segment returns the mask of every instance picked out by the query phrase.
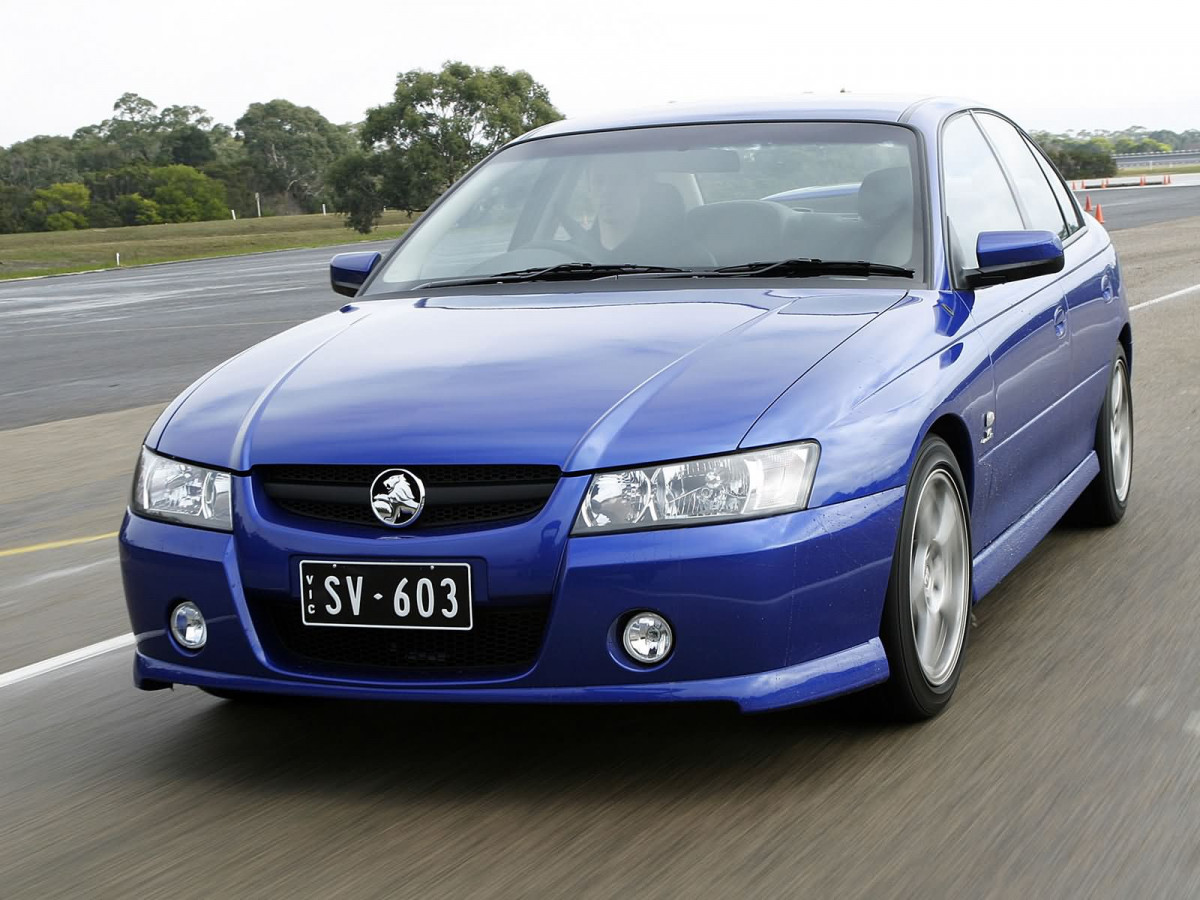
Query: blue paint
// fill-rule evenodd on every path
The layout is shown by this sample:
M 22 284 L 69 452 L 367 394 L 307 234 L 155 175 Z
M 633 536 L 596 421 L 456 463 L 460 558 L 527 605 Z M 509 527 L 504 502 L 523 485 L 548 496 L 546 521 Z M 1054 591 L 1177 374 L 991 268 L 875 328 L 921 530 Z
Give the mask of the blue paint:
M 1046 231 L 996 231 L 979 233 L 976 248 L 977 256 L 980 269 L 1003 268 L 1027 263 L 1044 262 L 1063 256 L 1063 247 L 1058 236 Z
M 331 286 L 336 293 L 353 297 L 382 258 L 382 254 L 375 251 L 364 251 L 336 254 L 330 262 L 330 274 Z

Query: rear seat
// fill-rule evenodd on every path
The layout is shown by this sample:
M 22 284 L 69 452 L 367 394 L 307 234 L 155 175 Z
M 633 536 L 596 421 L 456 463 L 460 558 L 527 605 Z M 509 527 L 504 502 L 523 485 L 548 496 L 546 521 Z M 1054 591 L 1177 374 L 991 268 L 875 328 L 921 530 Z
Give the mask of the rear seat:
M 711 253 L 718 266 L 801 257 L 862 260 L 907 266 L 913 254 L 911 174 L 906 166 L 875 171 L 865 178 L 858 194 L 859 217 L 835 213 L 796 211 L 778 202 L 759 200 L 724 201 L 695 207 L 687 213 L 687 228 L 690 239 Z

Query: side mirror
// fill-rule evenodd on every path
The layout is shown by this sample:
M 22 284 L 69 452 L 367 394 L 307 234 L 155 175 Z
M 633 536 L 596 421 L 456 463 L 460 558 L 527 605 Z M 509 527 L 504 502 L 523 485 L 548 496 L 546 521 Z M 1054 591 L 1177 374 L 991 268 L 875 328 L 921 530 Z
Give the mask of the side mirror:
M 369 275 L 382 258 L 382 254 L 374 251 L 368 252 L 353 252 L 338 254 L 330 260 L 330 279 L 332 288 L 336 293 L 352 297 L 356 295 L 359 289 Z
M 967 286 L 972 289 L 1056 273 L 1062 270 L 1065 263 L 1063 247 L 1058 236 L 1048 231 L 995 231 L 978 234 L 976 249 L 978 268 L 964 272 Z

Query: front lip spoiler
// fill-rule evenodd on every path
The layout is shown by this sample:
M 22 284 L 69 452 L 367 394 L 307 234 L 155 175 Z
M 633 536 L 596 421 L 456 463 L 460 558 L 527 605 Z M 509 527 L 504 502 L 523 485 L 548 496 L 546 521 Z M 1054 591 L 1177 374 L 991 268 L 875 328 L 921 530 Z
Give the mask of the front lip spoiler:
M 879 637 L 814 660 L 772 671 L 712 679 L 638 684 L 556 687 L 419 687 L 404 685 L 391 688 L 348 683 L 344 685 L 269 677 L 243 677 L 164 662 L 136 653 L 133 680 L 138 688 L 153 690 L 177 683 L 226 690 L 331 698 L 462 703 L 566 704 L 587 703 L 733 702 L 744 712 L 759 712 L 802 705 L 867 687 L 887 680 L 889 672 L 884 650 Z

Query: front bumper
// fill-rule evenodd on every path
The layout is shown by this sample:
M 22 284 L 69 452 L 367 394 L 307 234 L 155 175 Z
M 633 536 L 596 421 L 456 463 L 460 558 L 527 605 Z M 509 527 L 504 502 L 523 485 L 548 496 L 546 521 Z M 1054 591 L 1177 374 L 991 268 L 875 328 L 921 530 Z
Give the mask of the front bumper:
M 127 516 L 121 531 L 121 555 L 127 602 L 137 642 L 135 682 L 146 689 L 176 683 L 223 689 L 313 696 L 455 702 L 595 702 L 726 701 L 750 712 L 796 705 L 855 690 L 886 679 L 888 670 L 878 631 L 903 500 L 902 488 L 791 515 L 742 522 L 637 533 L 565 538 L 586 479 L 567 479 L 541 515 L 529 522 L 483 532 L 399 541 L 307 531 L 260 518 L 248 490 L 240 499 L 245 513 L 235 535 L 208 532 Z M 497 673 L 351 670 L 310 660 L 301 663 L 277 652 L 258 604 L 266 593 L 285 599 L 297 558 L 473 559 L 479 588 L 477 606 L 511 604 L 511 594 L 546 593 L 549 608 L 537 658 L 520 670 Z M 667 661 L 650 669 L 624 659 L 614 626 L 631 611 L 652 608 L 673 623 L 677 646 Z M 167 613 L 184 598 L 199 604 L 209 623 L 209 641 L 199 653 L 185 652 L 166 633 Z

